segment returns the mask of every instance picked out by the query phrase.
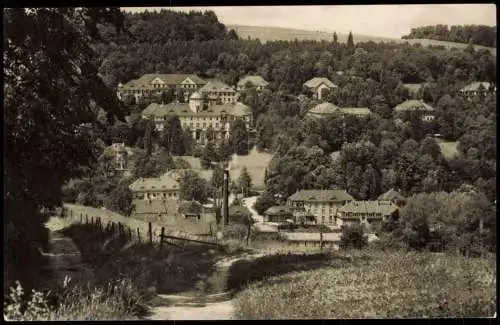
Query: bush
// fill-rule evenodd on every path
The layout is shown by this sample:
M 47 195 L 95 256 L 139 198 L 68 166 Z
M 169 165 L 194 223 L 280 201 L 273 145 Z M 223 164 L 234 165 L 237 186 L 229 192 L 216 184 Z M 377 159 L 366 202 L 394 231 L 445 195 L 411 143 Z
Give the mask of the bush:
M 4 311 L 7 319 L 18 321 L 30 321 L 43 320 L 48 321 L 71 320 L 120 320 L 133 319 L 140 315 L 144 315 L 147 311 L 147 307 L 137 289 L 129 280 L 122 279 L 117 281 L 109 282 L 107 286 L 90 288 L 79 284 L 72 285 L 68 276 L 64 281 L 63 286 L 55 292 L 45 293 L 33 290 L 30 298 L 27 300 L 23 288 L 18 281 L 15 288 L 11 287 L 9 295 L 4 303 Z
M 362 225 L 354 224 L 356 225 L 350 225 L 343 227 L 342 232 L 340 246 L 341 248 L 345 249 L 350 247 L 360 249 L 367 245 L 367 239 L 364 234 L 364 229 Z

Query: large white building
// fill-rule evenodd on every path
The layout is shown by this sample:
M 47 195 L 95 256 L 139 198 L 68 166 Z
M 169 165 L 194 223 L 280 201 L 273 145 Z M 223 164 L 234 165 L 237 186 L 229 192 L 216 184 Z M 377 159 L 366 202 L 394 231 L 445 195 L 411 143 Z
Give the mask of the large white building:
M 163 130 L 165 122 L 169 116 L 178 116 L 183 130 L 189 129 L 192 133 L 195 140 L 200 143 L 207 143 L 210 129 L 215 140 L 229 137 L 230 125 L 234 120 L 239 119 L 246 121 L 247 130 L 252 126 L 252 113 L 250 107 L 239 102 L 220 104 L 215 104 L 204 96 L 197 92 L 191 95 L 188 103 L 178 103 L 162 104 L 152 103 L 142 112 L 142 117 L 151 120 L 155 122 L 155 128 L 159 131 Z

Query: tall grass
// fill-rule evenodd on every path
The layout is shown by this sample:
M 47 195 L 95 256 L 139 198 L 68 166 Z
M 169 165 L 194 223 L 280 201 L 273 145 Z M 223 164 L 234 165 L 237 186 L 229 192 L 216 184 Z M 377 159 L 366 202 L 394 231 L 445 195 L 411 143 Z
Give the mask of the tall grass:
M 353 253 L 339 255 L 331 261 L 331 266 L 315 270 L 298 272 L 269 278 L 250 285 L 237 296 L 235 304 L 237 316 L 241 319 L 356 318 L 411 318 L 434 317 L 488 317 L 493 315 L 496 307 L 496 265 L 494 258 L 470 259 L 465 257 L 431 253 L 395 253 L 369 252 Z
M 10 287 L 10 293 L 4 302 L 4 313 L 7 320 L 27 321 L 96 320 L 133 320 L 144 314 L 147 308 L 137 290 L 129 280 L 124 279 L 108 282 L 107 286 L 101 287 L 95 287 L 79 284 L 71 284 L 66 277 L 60 292 L 49 292 L 45 293 L 33 290 L 28 300 L 21 284 L 17 280 L 16 287 Z

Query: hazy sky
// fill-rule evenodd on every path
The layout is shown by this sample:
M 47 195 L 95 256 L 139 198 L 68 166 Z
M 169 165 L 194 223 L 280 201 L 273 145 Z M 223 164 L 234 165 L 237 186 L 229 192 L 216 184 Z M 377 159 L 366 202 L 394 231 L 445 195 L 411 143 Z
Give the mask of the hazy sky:
M 496 25 L 496 8 L 494 4 L 446 4 L 440 5 L 428 4 L 420 5 L 384 5 L 302 6 L 258 6 L 182 7 L 133 7 L 121 8 L 127 11 L 135 11 L 168 9 L 185 11 L 194 10 L 213 10 L 222 23 L 232 25 L 268 26 L 327 31 L 336 31 L 340 33 L 347 33 L 351 31 L 355 34 L 399 38 L 403 35 L 408 34 L 411 28 L 424 25 L 444 24 L 451 25 L 477 24 Z

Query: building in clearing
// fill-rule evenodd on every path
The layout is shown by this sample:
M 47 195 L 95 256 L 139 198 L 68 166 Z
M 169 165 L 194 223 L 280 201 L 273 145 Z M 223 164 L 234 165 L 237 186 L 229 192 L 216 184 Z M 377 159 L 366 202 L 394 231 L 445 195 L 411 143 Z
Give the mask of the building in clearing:
M 337 209 L 349 202 L 354 201 L 354 198 L 344 190 L 336 189 L 334 190 L 302 190 L 295 193 L 287 199 L 287 204 L 291 209 L 296 219 L 304 215 L 309 216 L 314 216 L 316 224 L 323 223 L 333 225 L 337 225 Z
M 197 96 L 201 95 L 200 99 L 206 100 L 208 105 L 223 104 L 233 104 L 236 102 L 237 94 L 233 87 L 230 86 L 221 81 L 214 79 L 209 79 L 204 86 L 200 88 L 199 93 Z
M 241 91 L 246 88 L 247 83 L 248 83 L 254 87 L 259 91 L 263 90 L 267 87 L 269 83 L 260 76 L 256 75 L 249 75 L 240 79 L 237 84 L 237 91 Z
M 346 203 L 344 206 L 339 207 L 337 213 L 337 226 L 342 227 L 351 224 L 361 224 L 367 226 L 378 224 L 383 221 L 387 221 L 391 218 L 397 219 L 398 217 L 399 208 L 393 203 L 389 201 L 354 201 Z
M 487 82 L 472 82 L 464 87 L 459 91 L 460 95 L 469 100 L 477 96 L 485 96 L 486 94 L 496 92 L 496 87 L 494 84 Z
M 325 102 L 320 104 L 319 104 L 314 107 L 308 111 L 307 116 L 315 118 L 324 118 L 333 115 L 333 114 L 350 115 L 358 117 L 365 117 L 371 114 L 371 110 L 367 108 L 341 108 L 331 103 Z
M 396 118 L 400 117 L 404 114 L 410 112 L 414 112 L 418 113 L 422 120 L 426 122 L 434 121 L 435 115 L 435 108 L 421 100 L 416 100 L 407 100 L 402 103 L 398 105 L 394 108 L 394 113 Z
M 171 103 L 164 105 L 163 104 L 151 103 L 142 113 L 142 117 L 154 121 L 156 130 L 161 131 L 164 129 L 164 124 L 169 116 L 177 116 L 180 120 L 182 129 L 192 131 L 193 139 L 199 143 L 205 143 L 212 139 L 221 139 L 229 137 L 230 126 L 232 122 L 238 119 L 245 121 L 247 130 L 251 128 L 253 122 L 251 108 L 241 102 L 211 105 L 196 91 L 191 97 L 188 103 Z
M 397 191 L 391 188 L 386 192 L 380 195 L 377 199 L 377 200 L 382 201 L 389 201 L 395 204 L 396 206 L 401 207 L 405 205 L 406 203 L 406 198 L 403 196 Z
M 160 94 L 169 88 L 174 89 L 174 96 L 177 97 L 181 89 L 184 94 L 184 101 L 187 101 L 190 95 L 205 85 L 206 81 L 194 74 L 146 74 L 139 78 L 128 82 L 123 85 L 119 84 L 118 87 L 118 97 L 121 99 L 128 95 L 133 95 L 137 101 L 141 97 L 150 96 L 154 94 Z
M 418 100 L 422 99 L 421 93 L 421 89 L 425 86 L 429 84 L 427 83 L 404 83 L 402 84 L 403 88 L 407 90 L 412 99 L 416 99 Z
M 159 200 L 172 199 L 177 200 L 180 196 L 180 186 L 179 182 L 175 179 L 167 172 L 160 177 L 150 178 L 139 178 L 129 186 L 130 191 L 131 190 L 134 200 L 143 200 L 148 201 Z
M 290 207 L 286 206 L 273 206 L 269 208 L 264 212 L 264 221 L 267 222 L 281 223 L 285 223 L 289 220 L 294 220 L 294 217 Z
M 319 100 L 322 100 L 323 94 L 323 90 L 331 90 L 338 87 L 337 85 L 336 85 L 331 81 L 327 78 L 321 77 L 316 77 L 309 80 L 304 83 L 304 87 L 309 90 L 315 95 L 313 96 Z

